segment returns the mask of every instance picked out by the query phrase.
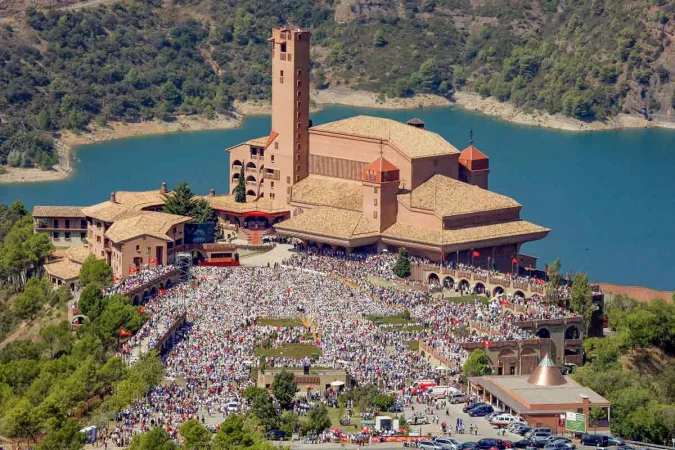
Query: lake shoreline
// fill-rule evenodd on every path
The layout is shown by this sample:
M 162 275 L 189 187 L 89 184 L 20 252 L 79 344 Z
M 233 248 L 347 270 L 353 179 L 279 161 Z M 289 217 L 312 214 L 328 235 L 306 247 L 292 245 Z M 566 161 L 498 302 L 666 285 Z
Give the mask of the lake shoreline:
M 511 103 L 503 103 L 491 97 L 483 98 L 479 94 L 463 91 L 455 93 L 452 102 L 445 97 L 428 94 L 420 94 L 407 98 L 384 98 L 373 92 L 353 90 L 348 88 L 338 88 L 312 91 L 312 112 L 320 111 L 325 105 L 340 105 L 361 108 L 371 108 L 395 110 L 413 110 L 421 108 L 457 106 L 469 111 L 473 111 L 500 119 L 510 123 L 576 132 L 659 127 L 675 129 L 675 123 L 651 122 L 634 116 L 620 115 L 606 122 L 585 122 L 557 114 L 553 115 L 542 112 L 526 112 L 516 107 Z M 267 115 L 271 114 L 271 103 L 264 101 L 234 101 L 235 111 L 232 115 L 220 115 L 213 119 L 197 116 L 178 116 L 174 121 L 166 122 L 155 120 L 138 123 L 113 122 L 103 127 L 92 127 L 91 132 L 77 133 L 66 131 L 56 140 L 56 144 L 60 162 L 50 170 L 45 171 L 38 168 L 18 168 L 6 167 L 6 173 L 0 174 L 0 184 L 33 183 L 51 182 L 63 180 L 72 175 L 73 169 L 71 163 L 74 147 L 117 139 L 162 134 L 229 129 L 239 127 L 246 116 Z

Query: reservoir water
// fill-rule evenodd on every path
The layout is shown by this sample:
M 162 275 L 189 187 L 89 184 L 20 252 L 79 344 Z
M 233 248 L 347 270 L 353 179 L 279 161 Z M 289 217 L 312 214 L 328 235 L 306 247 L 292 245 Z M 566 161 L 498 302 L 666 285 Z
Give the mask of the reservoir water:
M 428 129 L 438 132 L 461 150 L 468 144 L 469 129 L 473 130 L 476 146 L 491 157 L 490 189 L 515 198 L 523 205 L 521 217 L 553 229 L 548 238 L 524 246 L 523 252 L 540 257 L 540 266 L 556 257 L 561 257 L 564 271 L 585 271 L 593 280 L 629 285 L 642 285 L 657 289 L 675 289 L 675 140 L 675 132 L 660 129 L 575 133 L 514 125 L 481 115 L 452 108 L 436 108 L 411 111 L 394 111 L 337 107 L 329 107 L 311 117 L 318 124 L 360 114 L 378 115 L 404 121 L 416 115 L 426 122 Z M 35 205 L 88 205 L 106 200 L 112 191 L 158 189 L 162 180 L 171 187 L 180 181 L 187 181 L 197 193 L 206 194 L 212 187 L 219 193 L 226 193 L 229 182 L 228 156 L 223 149 L 248 139 L 268 135 L 270 117 L 250 117 L 237 129 L 151 136 L 111 141 L 76 148 L 75 174 L 67 180 L 51 183 L 0 185 L 0 204 L 20 200 L 30 209 Z

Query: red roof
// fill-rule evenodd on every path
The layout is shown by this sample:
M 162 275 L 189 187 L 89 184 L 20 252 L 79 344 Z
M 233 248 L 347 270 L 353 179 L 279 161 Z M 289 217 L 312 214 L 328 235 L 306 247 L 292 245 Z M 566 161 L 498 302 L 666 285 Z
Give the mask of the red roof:
M 389 161 L 380 156 L 379 158 L 367 166 L 362 170 L 366 171 L 379 172 L 383 172 L 398 171 L 399 169 Z
M 265 149 L 267 149 L 278 135 L 278 133 L 272 130 L 267 140 L 265 145 Z
M 486 160 L 490 158 L 472 145 L 470 146 L 463 150 L 460 155 L 460 159 L 463 159 L 472 161 L 481 160 Z

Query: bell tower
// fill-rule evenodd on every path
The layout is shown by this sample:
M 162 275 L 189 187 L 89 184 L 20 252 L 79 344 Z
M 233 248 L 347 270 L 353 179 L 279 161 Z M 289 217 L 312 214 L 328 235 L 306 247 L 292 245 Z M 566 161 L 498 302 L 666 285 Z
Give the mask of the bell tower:
M 309 92 L 310 44 L 311 32 L 283 27 L 275 27 L 270 39 L 272 58 L 272 128 L 265 155 L 265 190 L 272 199 L 275 208 L 289 207 L 291 189 L 293 185 L 307 177 L 309 173 Z

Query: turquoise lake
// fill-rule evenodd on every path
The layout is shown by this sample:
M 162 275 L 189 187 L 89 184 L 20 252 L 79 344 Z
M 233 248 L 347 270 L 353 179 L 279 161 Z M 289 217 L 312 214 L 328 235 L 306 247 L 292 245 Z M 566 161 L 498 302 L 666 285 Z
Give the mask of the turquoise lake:
M 564 271 L 585 271 L 593 280 L 629 285 L 642 285 L 657 289 L 675 289 L 675 261 L 675 132 L 660 129 L 575 133 L 514 125 L 454 108 L 435 108 L 410 111 L 392 111 L 343 107 L 330 107 L 312 116 L 315 125 L 359 114 L 377 115 L 403 121 L 416 116 L 426 122 L 428 129 L 438 132 L 461 150 L 468 144 L 469 129 L 473 129 L 476 146 L 491 157 L 490 189 L 515 198 L 523 205 L 521 217 L 553 229 L 547 239 L 525 245 L 522 252 L 539 256 L 539 267 L 556 257 L 561 257 Z M 248 139 L 268 135 L 270 127 L 270 117 L 250 117 L 239 129 L 163 135 L 111 141 L 76 148 L 75 174 L 67 180 L 52 183 L 0 185 L 0 203 L 21 200 L 29 209 L 36 205 L 88 205 L 106 200 L 112 191 L 158 189 L 163 180 L 171 187 L 184 179 L 197 193 L 206 194 L 211 187 L 224 194 L 228 186 L 228 156 L 223 149 Z

